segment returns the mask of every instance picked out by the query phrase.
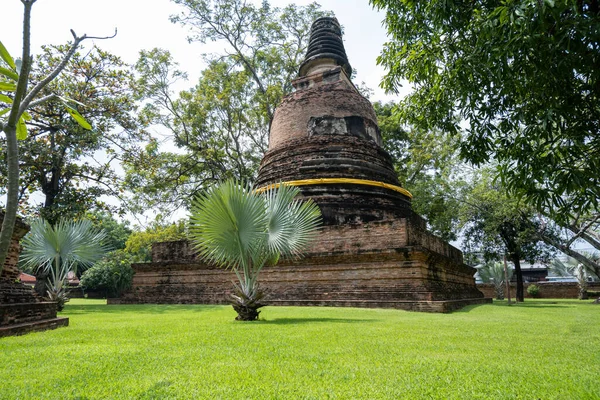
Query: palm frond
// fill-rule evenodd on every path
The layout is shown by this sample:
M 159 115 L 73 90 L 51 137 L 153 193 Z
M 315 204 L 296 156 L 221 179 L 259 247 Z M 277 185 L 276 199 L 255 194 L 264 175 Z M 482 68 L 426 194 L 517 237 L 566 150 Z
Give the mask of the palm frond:
M 311 240 L 315 235 L 321 224 L 321 214 L 317 205 L 311 200 L 301 200 L 296 197 L 301 193 L 298 188 L 282 184 L 276 189 L 268 189 L 265 194 L 266 207 L 269 222 L 267 230 L 268 234 L 268 250 L 273 254 L 291 255 L 298 256 L 306 250 Z
M 90 221 L 85 220 L 73 222 L 61 220 L 53 227 L 46 221 L 40 218 L 32 221 L 30 231 L 23 241 L 23 251 L 21 257 L 23 265 L 34 269 L 41 268 L 45 270 L 58 269 L 54 264 L 58 263 L 62 269 L 65 265 L 71 268 L 77 265 L 88 266 L 97 261 L 108 252 L 109 248 L 103 242 L 106 237 L 106 233 L 93 227 Z
M 264 209 L 264 203 L 258 195 L 253 193 L 251 187 L 242 185 L 232 180 L 229 180 L 195 199 L 192 206 L 191 231 L 196 247 L 205 258 L 218 265 L 233 268 L 247 263 L 259 246 L 256 242 L 265 236 L 264 226 L 265 222 Z

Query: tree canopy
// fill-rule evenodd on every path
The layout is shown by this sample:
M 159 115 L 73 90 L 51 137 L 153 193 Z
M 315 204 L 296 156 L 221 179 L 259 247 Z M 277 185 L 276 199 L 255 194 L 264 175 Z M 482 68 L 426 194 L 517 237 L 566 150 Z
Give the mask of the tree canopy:
M 207 65 L 195 87 L 176 95 L 172 89 L 173 82 L 184 77 L 167 50 L 155 49 L 142 53 L 136 68 L 140 76 L 140 93 L 151 100 L 145 109 L 146 118 L 167 128 L 172 137 L 175 149 L 169 151 L 153 142 L 141 153 L 139 158 L 126 165 L 128 187 L 134 192 L 138 205 L 162 207 L 165 212 L 175 204 L 179 207 L 189 207 L 189 200 L 211 184 L 230 178 L 245 180 L 253 179 L 262 155 L 267 148 L 269 127 L 275 107 L 279 104 L 283 96 L 291 91 L 291 82 L 305 53 L 312 22 L 317 18 L 328 14 L 315 3 L 304 6 L 289 5 L 284 8 L 273 7 L 266 1 L 259 5 L 243 0 L 175 0 L 182 8 L 182 12 L 171 17 L 172 21 L 190 29 L 189 41 L 203 43 L 214 41 L 223 44 L 223 52 L 202 55 Z
M 550 214 L 563 225 L 597 217 L 599 213 L 600 184 L 600 9 L 598 0 L 583 1 L 525 0 L 498 1 L 450 2 L 437 0 L 422 2 L 390 0 L 371 0 L 372 5 L 387 12 L 385 22 L 391 39 L 385 46 L 378 62 L 389 70 L 382 84 L 388 90 L 396 90 L 405 79 L 414 86 L 414 92 L 403 101 L 397 112 L 403 120 L 427 130 L 435 128 L 458 135 L 461 140 L 461 155 L 467 160 L 479 165 L 493 160 L 497 165 L 497 172 L 508 188 L 544 213 Z
M 19 200 L 24 205 L 32 193 L 41 192 L 44 198 L 41 208 L 41 215 L 52 223 L 60 217 L 70 218 L 82 215 L 88 210 L 108 207 L 101 199 L 102 195 L 120 195 L 113 163 L 124 157 L 136 147 L 139 140 L 144 138 L 144 126 L 133 114 L 137 107 L 130 84 L 133 78 L 128 66 L 117 57 L 94 46 L 84 52 L 75 52 L 65 66 L 62 74 L 43 88 L 40 96 L 51 96 L 51 100 L 35 105 L 29 111 L 31 118 L 27 123 L 29 134 L 21 143 L 20 169 L 21 173 Z M 69 50 L 69 46 L 45 46 L 35 60 L 30 79 L 33 85 L 39 82 L 62 61 Z M 0 194 L 4 191 L 6 183 L 6 171 L 5 154 L 0 154 Z M 70 116 L 74 109 L 87 123 L 85 128 Z M 32 212 L 40 211 L 38 207 L 29 203 Z M 62 99 L 66 99 L 70 107 L 65 107 Z M 3 137 L 0 143 L 6 143 Z

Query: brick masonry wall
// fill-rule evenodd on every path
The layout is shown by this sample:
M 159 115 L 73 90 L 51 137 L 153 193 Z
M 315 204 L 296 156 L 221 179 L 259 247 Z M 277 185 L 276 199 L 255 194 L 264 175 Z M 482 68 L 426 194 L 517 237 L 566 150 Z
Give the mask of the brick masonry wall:
M 390 307 L 425 311 L 447 311 L 468 303 L 468 299 L 483 301 L 483 295 L 476 289 L 473 276 L 475 270 L 463 264 L 449 247 L 437 246 L 452 257 L 429 250 L 421 245 L 408 245 L 407 220 L 396 220 L 369 224 L 334 227 L 325 227 L 304 259 L 282 259 L 277 267 L 265 268 L 261 273 L 260 283 L 269 294 L 269 303 L 275 304 L 350 305 L 360 307 Z M 136 264 L 133 289 L 120 298 L 109 303 L 199 303 L 222 304 L 227 302 L 227 294 L 231 292 L 235 278 L 232 272 L 215 268 L 200 261 L 188 243 L 181 241 L 156 244 L 153 249 L 154 263 Z M 436 241 L 422 233 L 411 240 L 416 244 L 418 238 L 425 238 L 429 244 Z M 169 261 L 170 256 L 178 261 Z
M 29 231 L 29 228 L 19 217 L 16 222 L 8 254 L 0 279 L 6 281 L 14 281 L 18 278 L 20 273 L 17 266 L 18 264 L 18 260 L 21 249 L 19 242 L 22 237 Z M 0 210 L 0 224 L 2 224 L 4 217 L 4 212 Z
M 17 219 L 8 256 L 0 278 L 0 337 L 23 334 L 33 331 L 57 328 L 68 324 L 68 318 L 57 318 L 57 306 L 55 302 L 47 302 L 38 297 L 32 288 L 16 281 L 19 276 L 18 261 L 21 250 L 20 240 L 30 229 L 21 219 Z M 0 225 L 4 218 L 4 213 L 0 210 Z
M 308 136 L 307 128 L 312 117 L 326 116 L 340 118 L 357 116 L 376 123 L 377 118 L 371 103 L 357 92 L 355 88 L 348 82 L 344 80 L 339 80 L 332 82 L 325 82 L 319 83 L 307 89 L 298 90 L 285 97 L 275 111 L 273 121 L 270 129 L 269 150 L 281 147 L 291 140 L 304 138 Z
M 525 298 L 532 298 L 527 292 L 527 287 L 532 284 L 536 285 L 540 288 L 538 298 L 552 298 L 573 299 L 577 299 L 579 291 L 577 283 L 573 282 L 539 282 L 535 283 L 524 283 L 525 293 Z M 487 297 L 495 298 L 495 292 L 493 284 L 477 284 L 477 288 Z M 588 291 L 600 292 L 600 282 L 588 283 Z M 516 284 L 512 283 L 511 286 L 511 297 L 513 300 L 516 292 Z

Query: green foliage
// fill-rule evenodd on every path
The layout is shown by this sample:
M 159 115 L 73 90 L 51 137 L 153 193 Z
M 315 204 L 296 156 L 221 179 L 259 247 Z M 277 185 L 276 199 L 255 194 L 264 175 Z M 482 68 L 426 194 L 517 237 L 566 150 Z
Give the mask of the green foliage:
M 157 222 L 153 224 L 148 228 L 143 231 L 134 231 L 128 238 L 126 242 L 124 251 L 135 257 L 137 261 L 142 262 L 147 261 L 151 261 L 151 248 L 154 243 L 187 239 L 187 229 L 185 220 L 181 220 L 176 223 L 168 224 Z
M 305 53 L 311 24 L 316 18 L 330 14 L 320 10 L 320 6 L 315 3 L 304 6 L 289 5 L 284 8 L 272 7 L 267 0 L 258 5 L 242 0 L 174 0 L 181 8 L 181 13 L 171 17 L 172 22 L 181 24 L 190 31 L 189 41 L 204 43 L 212 40 L 223 45 L 223 53 L 203 54 L 207 65 L 195 87 L 176 96 L 172 93 L 171 84 L 185 77 L 167 51 L 159 49 L 141 52 L 136 68 L 138 75 L 138 96 L 149 100 L 141 116 L 146 120 L 161 124 L 172 133 L 177 150 L 172 152 L 161 151 L 154 142 L 141 151 L 139 157 L 126 160 L 125 168 L 127 185 L 134 193 L 139 207 L 157 206 L 166 212 L 178 207 L 189 208 L 191 199 L 213 184 L 231 178 L 248 181 L 254 177 L 261 158 L 267 148 L 268 132 L 274 110 L 284 95 L 292 91 L 290 83 L 295 76 Z
M 540 289 L 539 286 L 535 285 L 536 284 L 532 284 L 528 286 L 527 291 L 527 292 L 531 297 L 536 298 L 539 296 Z
M 94 46 L 83 54 L 75 53 L 65 68 L 65 72 L 45 87 L 39 94 L 50 100 L 32 106 L 29 113 L 29 136 L 21 144 L 20 164 L 21 176 L 21 187 L 19 200 L 24 214 L 34 214 L 40 210 L 26 202 L 33 193 L 40 192 L 45 196 L 40 215 L 53 223 L 59 218 L 79 218 L 89 209 L 113 209 L 101 200 L 101 196 L 106 195 L 121 197 L 119 179 L 113 170 L 112 163 L 118 158 L 127 158 L 138 142 L 145 137 L 143 124 L 133 116 L 137 106 L 130 86 L 133 78 L 128 66 L 119 58 Z M 69 50 L 68 46 L 45 46 L 42 53 L 35 60 L 35 66 L 31 72 L 31 84 L 35 85 L 59 65 Z M 0 193 L 5 193 L 6 173 L 6 155 L 0 153 Z M 4 145 L 5 139 L 1 138 L 0 145 Z M 96 157 L 99 152 L 105 153 L 100 157 Z
M 517 301 L 524 301 L 524 295 L 523 282 L 520 265 L 520 260 L 525 260 L 531 263 L 548 260 L 552 252 L 539 238 L 534 211 L 508 194 L 498 181 L 493 181 L 489 170 L 482 170 L 474 175 L 471 187 L 466 188 L 462 199 L 463 205 L 460 210 L 461 221 L 464 237 L 464 246 L 467 252 L 476 254 L 485 261 L 501 259 L 505 256 L 514 264 L 517 281 Z
M 49 297 L 58 301 L 63 304 L 66 298 L 65 289 L 65 282 L 70 271 L 77 272 L 90 266 L 104 255 L 108 251 L 108 247 L 103 242 L 106 237 L 105 232 L 95 229 L 90 221 L 86 220 L 74 221 L 60 220 L 54 227 L 47 221 L 40 218 L 35 220 L 30 224 L 31 230 L 22 241 L 23 250 L 20 259 L 25 270 L 29 270 L 35 273 L 39 270 L 49 273 L 48 292 Z
M 458 215 L 456 211 L 460 206 L 460 188 L 465 185 L 466 177 L 460 174 L 466 167 L 459 162 L 457 140 L 451 136 L 438 131 L 424 131 L 418 128 L 404 127 L 395 112 L 396 103 L 373 103 L 377 116 L 384 147 L 392 157 L 401 184 L 413 194 L 412 207 L 420 215 L 427 219 L 431 231 L 445 240 L 457 240 Z
M 90 290 L 103 292 L 108 297 L 118 297 L 122 292 L 131 288 L 134 272 L 131 266 L 132 262 L 136 261 L 134 256 L 122 250 L 118 250 L 110 253 L 100 261 L 90 268 L 85 271 L 81 277 L 80 284 L 86 291 Z
M 484 283 L 490 283 L 494 284 L 496 295 L 496 300 L 503 300 L 505 295 L 504 290 L 504 286 L 506 282 L 506 276 L 504 267 L 504 263 L 500 262 L 490 261 L 486 261 L 478 268 L 478 272 L 480 277 Z M 513 272 L 512 268 L 507 268 L 506 272 L 508 275 L 508 279 L 510 280 Z
M 110 214 L 106 212 L 102 212 L 88 212 L 85 217 L 91 221 L 94 226 L 103 230 L 106 234 L 105 242 L 108 248 L 115 250 L 124 249 L 126 245 L 126 241 L 133 232 L 129 226 L 129 221 L 123 219 L 123 222 L 119 222 Z
M 600 397 L 600 354 L 600 333 L 594 328 L 600 325 L 598 306 L 573 300 L 532 300 L 527 303 L 509 307 L 503 302 L 474 307 L 448 315 L 408 312 L 396 310 L 317 307 L 266 307 L 257 323 L 239 325 L 231 321 L 232 309 L 224 306 L 180 305 L 105 305 L 96 300 L 72 299 L 61 315 L 71 318 L 68 328 L 1 339 L 0 365 L 11 366 L 2 370 L 0 391 L 7 400 L 37 398 L 42 393 L 46 398 L 133 399 L 420 399 L 592 399 Z M 549 362 L 535 362 L 531 360 L 553 360 Z
M 245 186 L 233 180 L 229 180 L 205 193 L 193 202 L 191 235 L 197 249 L 206 260 L 219 266 L 232 269 L 237 276 L 239 284 L 233 297 L 233 304 L 240 320 L 254 320 L 259 316 L 256 310 L 264 305 L 261 301 L 263 294 L 258 285 L 258 276 L 264 266 L 275 265 L 280 256 L 298 257 L 306 250 L 311 241 L 316 235 L 321 222 L 321 214 L 317 205 L 311 200 L 302 201 L 296 198 L 300 193 L 298 188 L 286 185 L 268 189 L 265 193 L 258 193 L 249 186 Z
M 47 296 L 48 300 L 57 303 L 57 311 L 62 311 L 65 305 L 69 300 L 67 293 L 66 288 L 63 284 L 55 285 L 57 284 L 47 284 Z
M 509 189 L 541 211 L 551 214 L 554 219 L 564 222 L 578 215 L 599 213 L 600 185 L 599 177 L 600 159 L 597 155 L 600 144 L 599 126 L 600 116 L 600 22 L 599 3 L 595 0 L 535 1 L 531 0 L 472 2 L 371 0 L 371 4 L 386 11 L 386 23 L 391 40 L 386 44 L 378 61 L 388 72 L 383 82 L 384 88 L 394 91 L 405 78 L 416 88 L 403 102 L 398 112 L 401 119 L 425 130 L 435 128 L 460 136 L 462 157 L 474 163 L 497 162 L 497 171 Z

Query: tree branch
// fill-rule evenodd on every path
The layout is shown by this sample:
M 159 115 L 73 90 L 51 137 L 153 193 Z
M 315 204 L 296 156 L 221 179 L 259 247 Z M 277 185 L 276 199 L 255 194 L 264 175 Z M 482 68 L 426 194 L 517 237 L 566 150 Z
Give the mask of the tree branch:
M 117 35 L 117 30 L 116 27 L 113 35 L 104 37 L 88 36 L 85 33 L 82 37 L 77 36 L 75 32 L 71 29 L 71 34 L 73 35 L 74 41 L 66 55 L 59 64 L 47 77 L 40 81 L 22 101 L 19 108 L 19 116 L 26 110 L 29 108 L 30 104 L 40 91 L 61 73 L 64 68 L 74 54 L 81 42 L 87 39 L 99 39 L 101 40 L 113 38 Z

